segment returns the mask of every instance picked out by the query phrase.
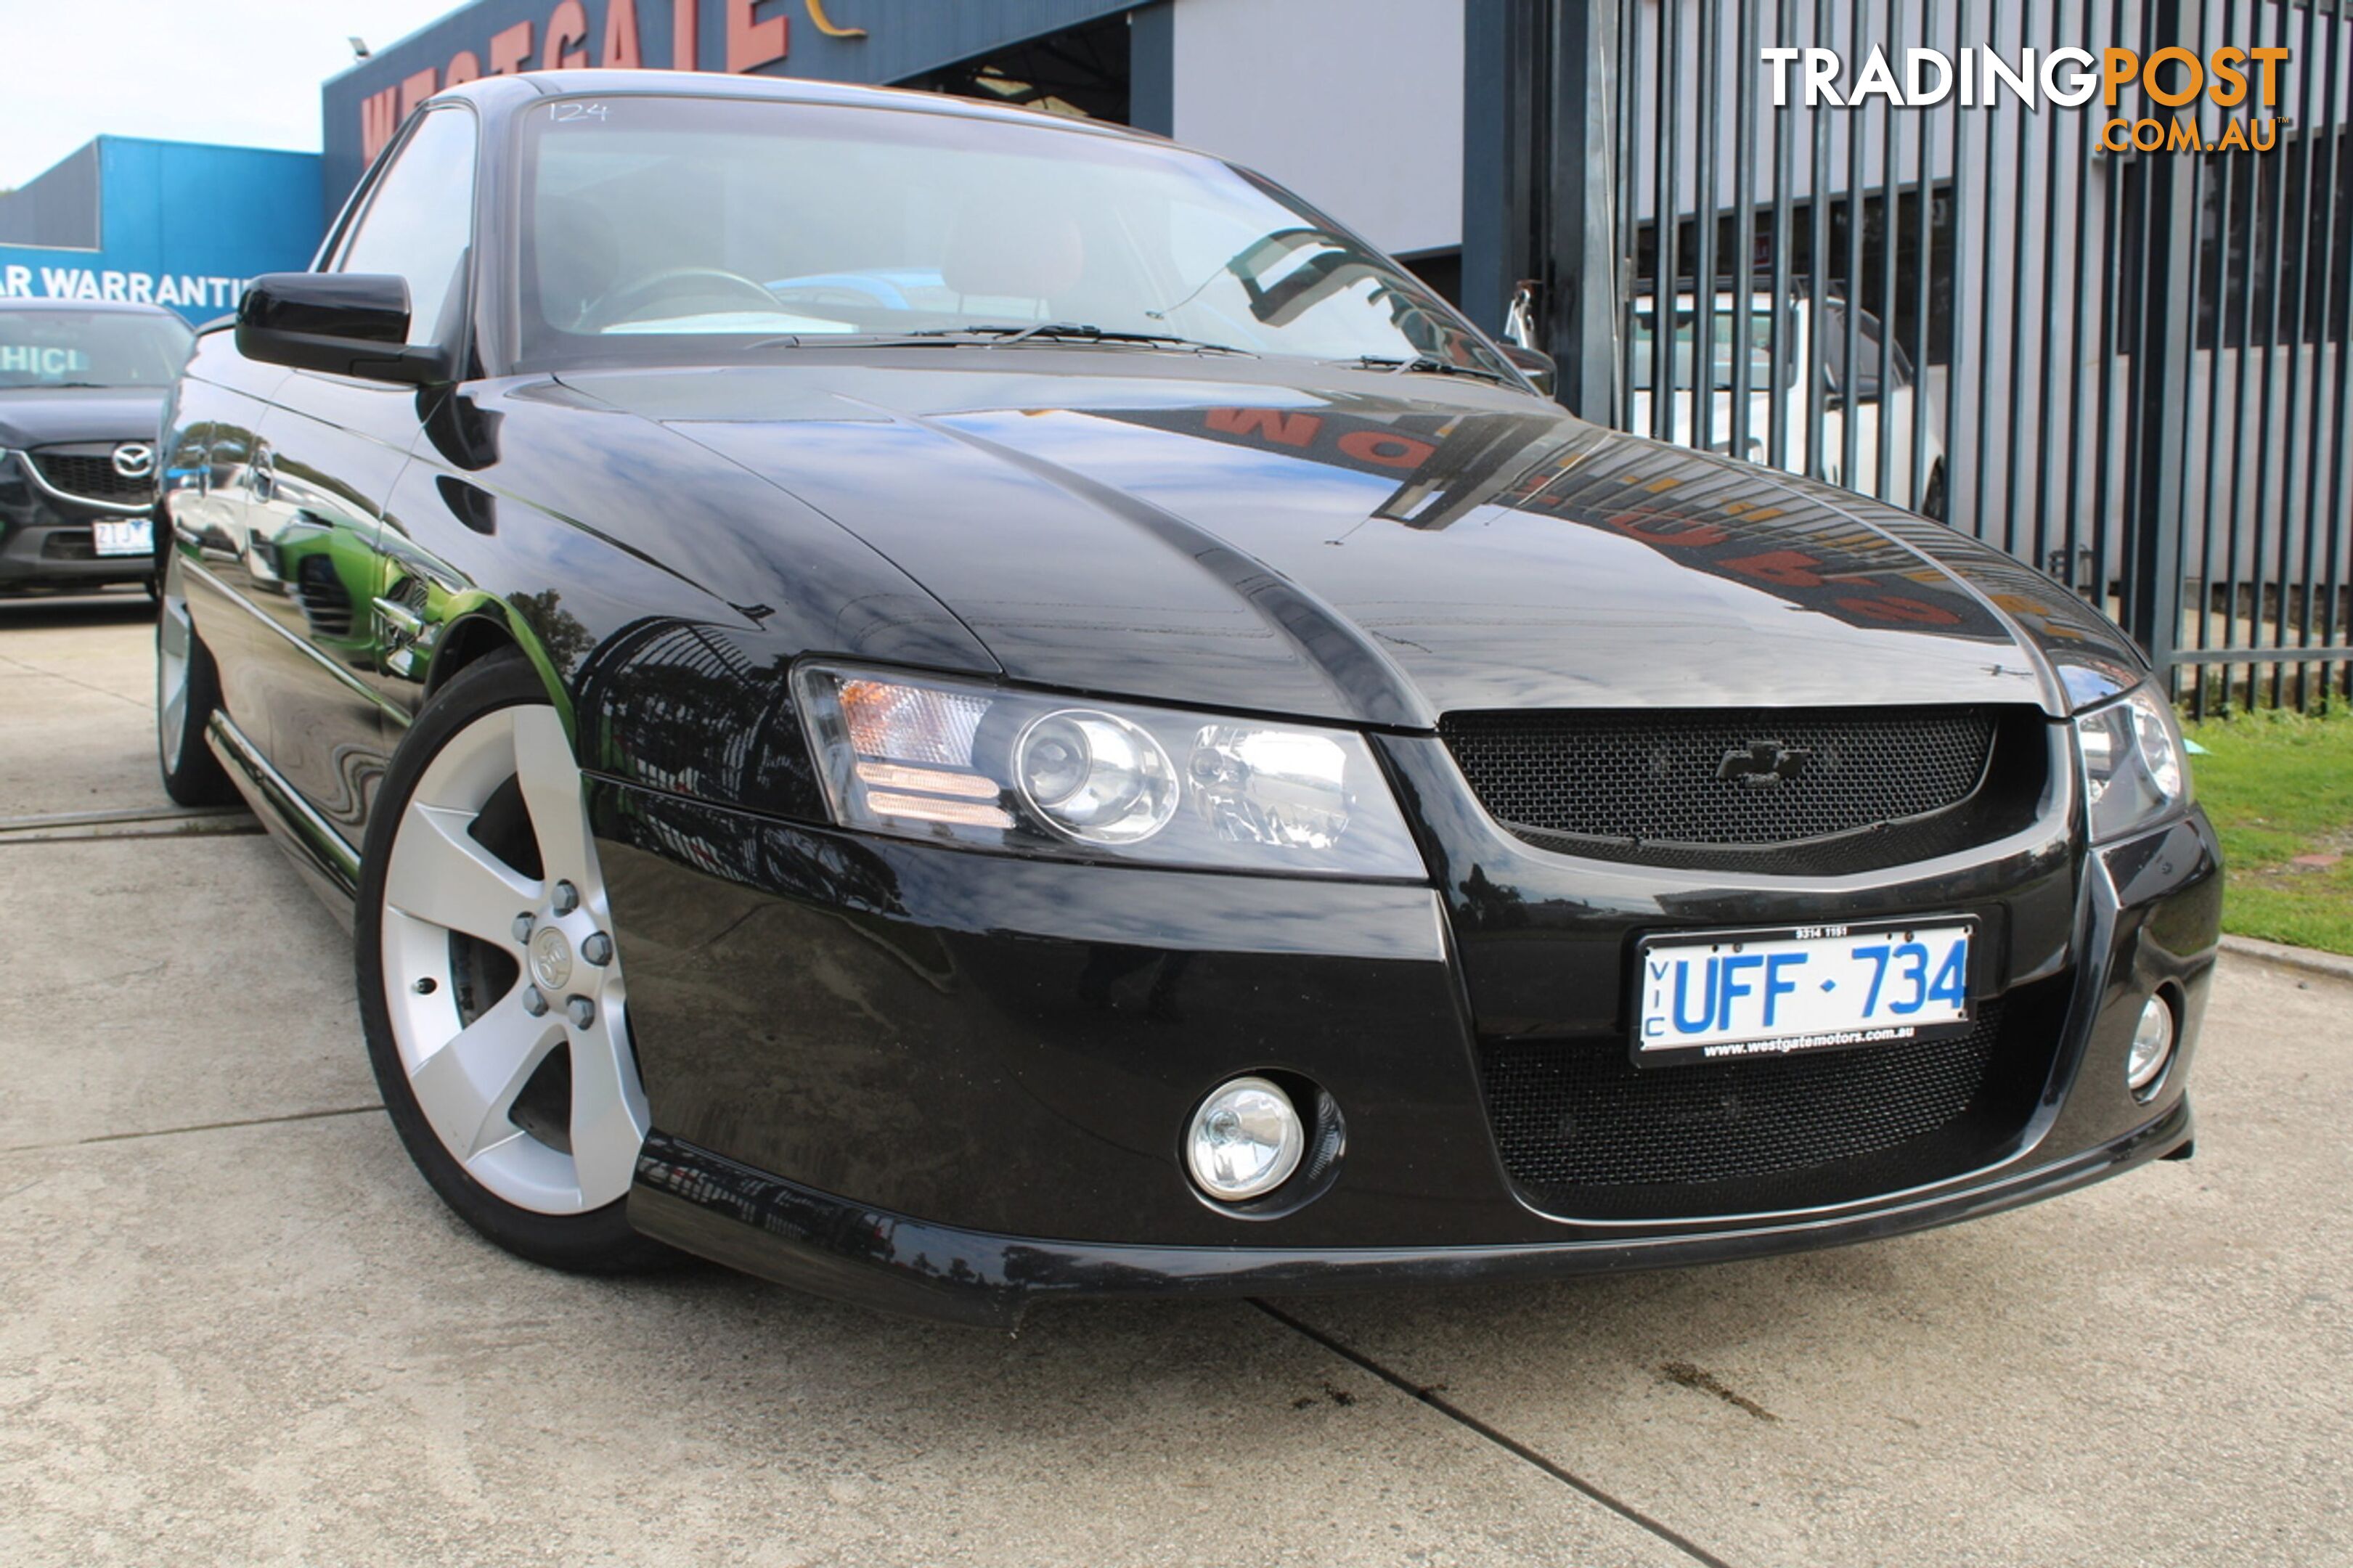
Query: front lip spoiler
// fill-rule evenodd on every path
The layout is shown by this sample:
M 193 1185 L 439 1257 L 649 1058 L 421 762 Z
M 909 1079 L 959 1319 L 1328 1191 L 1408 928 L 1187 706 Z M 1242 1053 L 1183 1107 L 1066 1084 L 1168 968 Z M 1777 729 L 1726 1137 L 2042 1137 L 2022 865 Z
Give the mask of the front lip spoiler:
M 2059 1194 L 2188 1148 L 2195 1128 L 2186 1097 L 2151 1121 L 2107 1143 L 2060 1161 L 1940 1195 L 1827 1219 L 1763 1222 L 1696 1234 L 1476 1247 L 1285 1249 L 1253 1247 L 1166 1247 L 1021 1238 L 932 1224 L 807 1188 L 656 1131 L 642 1149 L 627 1213 L 637 1229 L 678 1248 L 783 1284 L 881 1310 L 1010 1331 L 1039 1297 L 1239 1296 L 1549 1277 L 1718 1262 L 1873 1239 L 1948 1224 Z

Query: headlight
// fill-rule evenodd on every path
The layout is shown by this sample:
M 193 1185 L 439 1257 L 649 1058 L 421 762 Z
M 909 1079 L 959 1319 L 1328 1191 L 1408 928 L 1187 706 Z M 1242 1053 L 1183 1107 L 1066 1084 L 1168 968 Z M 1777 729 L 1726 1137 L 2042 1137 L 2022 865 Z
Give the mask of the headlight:
M 2074 721 L 2083 758 L 2092 841 L 2102 844 L 2127 834 L 2185 805 L 2191 797 L 2184 745 L 2169 706 L 2159 694 L 2144 685 L 2115 703 L 2078 716 Z
M 1352 731 L 1123 704 L 1087 703 L 954 680 L 808 663 L 796 670 L 793 685 L 835 819 L 843 826 L 902 837 L 943 839 L 1000 851 L 1259 871 L 1419 879 L 1427 873 L 1388 784 L 1363 737 Z
M 1023 801 L 1046 826 L 1084 843 L 1124 846 L 1150 839 L 1166 826 L 1177 805 L 1178 782 L 1166 749 L 1142 727 L 1107 712 L 1065 709 L 1029 721 L 1013 746 L 1012 778 Z

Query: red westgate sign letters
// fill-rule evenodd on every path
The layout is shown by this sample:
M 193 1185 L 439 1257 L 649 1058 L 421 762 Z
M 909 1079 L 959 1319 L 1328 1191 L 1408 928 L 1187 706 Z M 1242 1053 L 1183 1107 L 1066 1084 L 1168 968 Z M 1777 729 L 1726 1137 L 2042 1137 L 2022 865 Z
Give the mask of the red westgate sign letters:
M 490 37 L 484 49 L 459 48 L 443 67 L 428 67 L 361 101 L 363 157 L 372 162 L 417 105 L 440 89 L 491 74 L 512 74 L 537 69 L 660 68 L 686 70 L 705 68 L 697 53 L 702 6 L 713 5 L 725 16 L 723 70 L 733 74 L 751 71 L 789 56 L 789 18 L 784 15 L 760 16 L 769 0 L 641 0 L 646 8 L 670 7 L 673 45 L 669 61 L 647 60 L 640 47 L 639 0 L 607 0 L 601 28 L 593 28 L 582 0 L 557 0 L 544 22 L 521 21 Z M 812 26 L 831 37 L 862 37 L 865 29 L 838 26 L 828 14 L 826 0 L 803 0 Z

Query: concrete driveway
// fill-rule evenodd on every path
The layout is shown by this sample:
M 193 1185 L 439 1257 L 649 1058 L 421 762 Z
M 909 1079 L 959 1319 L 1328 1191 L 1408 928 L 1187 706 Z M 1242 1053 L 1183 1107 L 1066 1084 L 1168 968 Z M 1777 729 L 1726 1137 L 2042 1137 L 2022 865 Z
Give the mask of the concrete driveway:
M 2353 1095 L 2353 989 L 2232 960 L 2220 984 L 2200 1066 L 2200 1153 L 2056 1202 L 1943 1232 L 1786 1260 L 1548 1286 L 1228 1304 L 1048 1308 L 1016 1339 L 876 1317 L 699 1266 L 617 1284 L 547 1275 L 500 1255 L 444 1215 L 394 1142 L 358 1046 L 345 939 L 243 820 L 139 821 L 166 806 L 153 776 L 144 605 L 0 605 L 0 1563 L 894 1563 L 2318 1564 L 2353 1562 L 2353 1158 L 2341 1109 Z

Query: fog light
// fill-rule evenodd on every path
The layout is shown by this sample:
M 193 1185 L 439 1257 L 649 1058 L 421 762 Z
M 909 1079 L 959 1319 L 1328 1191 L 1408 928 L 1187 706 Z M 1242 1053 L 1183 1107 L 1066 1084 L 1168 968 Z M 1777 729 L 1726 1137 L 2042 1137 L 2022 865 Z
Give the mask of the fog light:
M 2129 1049 L 2126 1067 L 2127 1086 L 2135 1094 L 2145 1098 L 2162 1076 L 2173 1052 L 2177 1030 L 2172 1007 L 2162 994 L 2150 997 L 2140 1016 Z
M 1186 1133 L 1186 1157 L 1192 1178 L 1212 1198 L 1234 1203 L 1261 1195 L 1280 1186 L 1298 1168 L 1304 1148 L 1304 1129 L 1290 1099 L 1280 1088 L 1264 1079 L 1250 1077 L 1233 1080 L 1216 1090 L 1196 1110 Z

